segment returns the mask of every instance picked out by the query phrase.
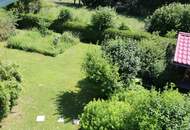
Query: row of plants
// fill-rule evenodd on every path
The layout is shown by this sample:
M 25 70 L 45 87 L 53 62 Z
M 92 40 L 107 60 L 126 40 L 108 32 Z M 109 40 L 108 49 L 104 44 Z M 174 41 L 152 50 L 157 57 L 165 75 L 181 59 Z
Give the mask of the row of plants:
M 185 95 L 180 93 L 176 90 L 171 89 L 167 89 L 162 92 L 157 91 L 153 89 L 149 90 L 144 89 L 140 84 L 135 83 L 131 83 L 127 88 L 116 92 L 107 100 L 96 100 L 92 101 L 85 107 L 80 119 L 81 123 L 81 130 L 93 130 L 97 129 L 102 130 L 148 130 L 182 130 L 189 129 L 189 121 L 190 110 L 189 112 L 190 104 L 189 95 Z M 166 87 L 170 87 L 174 85 L 170 85 Z
M 48 31 L 48 32 L 45 33 L 47 34 L 41 33 L 36 29 L 35 31 L 34 29 L 30 31 L 18 31 L 16 35 L 9 38 L 8 42 L 7 43 L 7 47 L 10 48 L 19 49 L 31 52 L 37 52 L 45 55 L 52 56 L 57 56 L 57 55 L 62 53 L 67 49 L 79 43 L 80 42 L 77 36 L 73 34 L 70 32 L 64 32 L 62 35 Z
M 22 84 L 21 86 L 22 78 L 20 72 L 18 70 L 18 66 L 14 64 L 2 63 L 1 61 L 0 66 L 0 120 L 1 120 L 8 115 L 8 114 L 17 103 L 17 100 L 22 89 Z

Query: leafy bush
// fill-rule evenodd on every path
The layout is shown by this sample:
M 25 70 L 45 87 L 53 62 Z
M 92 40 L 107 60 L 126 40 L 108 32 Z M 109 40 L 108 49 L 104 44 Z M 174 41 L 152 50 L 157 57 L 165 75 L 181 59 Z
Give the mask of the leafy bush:
M 127 103 L 116 101 L 103 101 L 99 100 L 97 101 L 93 101 L 88 104 L 84 109 L 84 113 L 82 115 L 80 120 L 81 122 L 81 126 L 82 130 L 124 130 L 128 127 L 125 127 L 128 125 L 127 122 L 124 117 L 129 113 L 130 113 L 131 109 L 129 105 Z
M 17 22 L 17 28 L 22 29 L 26 29 L 37 28 L 43 33 L 41 34 L 46 34 L 48 31 L 48 29 L 50 25 L 53 21 L 39 16 L 38 15 L 30 14 L 23 14 L 19 16 L 19 20 Z
M 82 130 L 91 130 L 98 129 L 107 130 L 111 129 L 118 130 L 145 130 L 149 129 L 156 130 L 177 130 L 181 129 L 183 130 L 189 128 L 190 103 L 189 96 L 181 94 L 176 90 L 170 89 L 166 90 L 162 92 L 159 92 L 153 89 L 149 90 L 144 89 L 141 85 L 133 84 L 126 89 L 122 89 L 114 94 L 108 101 L 92 101 L 85 107 L 84 112 L 81 117 L 81 126 Z
M 40 11 L 41 7 L 41 1 L 39 0 L 20 0 L 8 6 L 8 9 L 16 13 L 36 13 Z
M 159 88 L 163 87 L 168 82 L 169 82 L 172 76 L 168 77 L 168 74 L 164 74 L 168 71 L 167 65 L 170 64 L 170 61 L 168 61 L 172 59 L 167 58 L 168 46 L 176 43 L 175 39 L 162 38 L 157 36 L 153 37 L 151 38 L 153 39 L 148 40 L 144 40 L 139 43 L 141 44 L 138 44 L 141 51 L 140 50 L 141 54 L 140 56 L 141 58 L 141 69 L 139 72 L 139 78 L 140 76 L 143 80 L 143 83 L 150 85 L 153 85 Z
M 116 26 L 115 24 L 116 14 L 115 10 L 111 9 L 113 8 L 104 7 L 106 8 L 99 7 L 92 16 L 92 21 L 91 19 L 92 26 L 95 30 L 99 31 L 103 31 L 108 28 L 114 27 Z
M 15 22 L 16 22 L 15 18 L 11 13 L 7 12 L 4 10 L 0 9 L 0 29 L 1 27 L 0 32 L 0 41 L 5 40 L 11 35 L 15 32 Z
M 16 105 L 16 101 L 18 98 L 22 87 L 21 82 L 21 76 L 18 70 L 18 66 L 14 64 L 10 64 L 0 63 L 0 121 L 3 117 L 7 116 L 8 112 L 12 109 L 12 107 Z
M 172 31 L 172 30 L 176 31 L 180 31 L 189 32 L 190 30 L 190 5 L 184 5 L 177 3 L 179 4 L 173 4 L 166 6 L 163 7 L 156 10 L 153 15 L 148 18 L 146 22 L 146 27 L 147 31 L 151 32 L 158 31 L 161 35 L 165 35 L 168 31 Z
M 6 117 L 10 110 L 10 106 L 9 108 L 10 105 L 10 101 L 9 103 L 10 100 L 10 98 L 9 94 L 2 84 L 0 84 L 0 120 L 1 120 L 5 117 Z
M 97 50 L 95 51 L 89 52 L 86 57 L 83 66 L 83 68 L 85 72 L 87 77 L 93 82 L 97 84 L 97 86 L 99 87 L 95 88 L 98 92 L 96 93 L 99 93 L 100 97 L 106 97 L 110 95 L 114 90 L 118 89 L 118 84 L 117 86 L 119 79 L 118 68 L 115 66 L 109 63 L 109 61 L 103 55 L 101 51 Z
M 54 33 L 53 32 L 45 36 L 36 31 L 20 31 L 17 35 L 12 37 L 8 40 L 7 47 L 12 48 L 19 49 L 27 51 L 36 52 L 46 55 L 51 56 L 55 56 L 59 54 L 64 52 L 65 50 L 66 49 L 74 45 L 79 43 L 79 42 L 78 38 L 74 36 L 70 33 L 66 33 L 61 36 L 61 35 Z
M 110 40 L 106 41 L 105 45 L 103 48 L 103 49 L 108 57 L 110 57 L 110 58 L 115 65 L 116 63 L 119 67 L 119 72 L 120 76 L 123 80 L 123 81 L 127 82 L 134 77 L 137 76 L 138 72 L 139 71 L 141 67 L 140 50 L 138 49 L 137 42 L 129 39 L 130 40 L 115 39 L 117 40 Z
M 68 9 L 62 9 L 60 12 L 59 17 L 58 15 L 58 20 L 63 21 L 61 22 L 66 22 L 73 19 L 73 15 L 71 11 Z

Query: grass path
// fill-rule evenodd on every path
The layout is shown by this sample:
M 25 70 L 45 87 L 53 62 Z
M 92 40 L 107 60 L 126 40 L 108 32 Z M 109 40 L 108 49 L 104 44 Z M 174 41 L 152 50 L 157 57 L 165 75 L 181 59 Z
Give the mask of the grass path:
M 9 61 L 16 63 L 20 66 L 21 70 L 24 80 L 23 85 L 24 83 L 24 88 L 20 97 L 18 104 L 14 109 L 12 113 L 3 121 L 1 130 L 76 130 L 78 126 L 73 126 L 70 121 L 64 124 L 55 122 L 60 114 L 56 101 L 60 94 L 65 94 L 63 92 L 76 91 L 80 88 L 77 87 L 80 80 L 84 79 L 84 75 L 81 71 L 81 64 L 85 55 L 89 48 L 95 47 L 92 45 L 84 44 L 80 44 L 75 46 L 67 50 L 65 53 L 54 58 L 46 56 L 41 55 L 36 53 L 30 53 L 22 51 L 4 48 L 1 44 L 0 51 L 0 58 L 8 62 Z M 63 97 L 63 101 L 69 101 L 70 109 L 74 109 L 76 108 L 72 108 L 77 105 L 68 98 L 72 98 L 72 95 Z M 46 115 L 46 121 L 42 123 L 36 123 L 35 119 L 37 115 Z M 69 120 L 69 113 L 67 117 L 67 120 Z M 69 107 L 67 106 L 60 106 L 63 107 Z M 67 114 L 67 111 L 64 112 Z M 71 110 L 71 114 L 73 114 Z

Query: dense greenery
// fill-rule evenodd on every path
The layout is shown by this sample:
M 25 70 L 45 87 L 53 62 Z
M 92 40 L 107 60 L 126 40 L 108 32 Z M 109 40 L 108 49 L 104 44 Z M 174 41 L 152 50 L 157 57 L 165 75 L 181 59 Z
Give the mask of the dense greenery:
M 93 82 L 97 84 L 98 87 L 96 88 L 95 89 L 100 97 L 107 97 L 111 94 L 117 89 L 118 89 L 118 84 L 119 78 L 118 69 L 115 65 L 111 65 L 109 62 L 109 60 L 105 58 L 103 54 L 100 50 L 96 50 L 96 51 L 89 52 L 86 57 L 83 66 L 83 68 L 85 72 L 87 77 Z
M 8 9 L 16 13 L 35 13 L 39 12 L 40 8 L 41 8 L 41 4 L 40 0 L 20 0 L 8 6 Z
M 151 0 L 82 0 L 83 4 L 89 7 L 107 6 L 112 6 L 118 9 L 119 12 L 121 10 L 127 12 L 128 14 L 137 15 L 142 15 L 142 16 L 151 14 L 153 12 L 158 8 L 164 5 L 165 5 L 176 2 L 185 3 L 189 3 L 189 1 L 187 0 L 155 0 L 154 1 L 153 3 Z M 120 9 L 121 8 L 123 9 Z
M 22 81 L 21 76 L 17 69 L 19 67 L 14 64 L 10 64 L 0 63 L 0 120 L 1 120 L 5 117 L 6 117 L 8 113 L 9 113 L 13 106 L 15 106 L 17 102 L 15 101 L 18 99 L 21 89 L 22 89 L 21 82 Z
M 158 92 L 154 90 L 145 90 L 142 86 L 133 84 L 133 85 L 128 87 L 130 88 L 126 90 L 121 90 L 112 96 L 111 100 L 105 101 L 92 101 L 85 107 L 84 112 L 81 117 L 81 124 L 82 130 L 92 130 L 97 129 L 110 130 L 144 130 L 149 129 L 156 130 L 173 129 L 171 130 L 185 129 L 189 129 L 189 113 L 190 115 L 189 106 L 190 108 L 189 96 L 184 95 L 180 94 L 177 90 L 171 90 L 173 89 L 166 90 L 162 93 Z
M 17 35 L 12 37 L 8 40 L 7 47 L 19 49 L 32 52 L 37 52 L 42 54 L 51 56 L 55 56 L 61 53 L 62 53 L 68 48 L 79 43 L 79 39 L 71 33 L 70 32 L 66 32 L 61 35 L 51 32 L 50 32 L 46 35 L 45 36 L 39 32 L 34 30 L 30 31 L 19 31 Z
M 152 32 L 158 32 L 162 35 L 164 35 L 168 32 L 174 30 L 172 31 L 180 32 L 178 31 L 189 32 L 190 30 L 190 5 L 175 4 L 171 4 L 167 6 L 165 6 L 156 10 L 151 17 L 147 19 L 146 25 L 147 31 Z
M 5 40 L 11 35 L 15 32 L 15 21 L 16 23 L 15 17 L 11 14 L 13 13 L 8 12 L 4 11 L 6 10 L 0 9 L 0 41 Z

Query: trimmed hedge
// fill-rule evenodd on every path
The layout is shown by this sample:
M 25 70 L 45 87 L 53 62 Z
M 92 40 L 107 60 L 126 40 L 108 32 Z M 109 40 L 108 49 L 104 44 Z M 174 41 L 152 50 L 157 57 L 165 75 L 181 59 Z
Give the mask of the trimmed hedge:
M 120 37 L 126 39 L 126 38 L 130 38 L 136 40 L 148 39 L 152 37 L 151 34 L 150 34 L 146 32 L 141 32 L 126 30 L 121 30 L 113 28 L 108 28 L 110 29 L 105 30 L 104 35 L 105 38 L 115 38 Z

